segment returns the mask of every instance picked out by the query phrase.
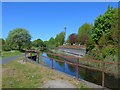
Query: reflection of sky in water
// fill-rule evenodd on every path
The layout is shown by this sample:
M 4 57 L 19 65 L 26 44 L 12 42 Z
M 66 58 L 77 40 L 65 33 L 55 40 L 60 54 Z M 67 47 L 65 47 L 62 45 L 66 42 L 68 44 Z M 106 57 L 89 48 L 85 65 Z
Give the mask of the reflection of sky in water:
M 52 63 L 51 61 L 53 61 L 48 58 L 42 57 L 44 64 L 50 67 L 51 67 Z
M 54 65 L 53 63 L 54 69 L 64 72 L 64 66 L 62 66 L 57 62 L 54 60 Z
M 76 76 L 76 68 L 71 66 L 70 65 L 68 66 L 68 64 L 67 63 L 64 63 L 64 65 L 62 66 L 60 65 L 61 62 L 63 64 L 62 62 L 57 61 L 53 60 L 53 66 L 55 70 L 57 70 L 62 72 L 64 72 L 70 75 L 72 75 L 72 76 Z M 42 57 L 44 64 L 50 67 L 52 66 L 52 60 L 51 59 L 49 59 L 49 57 L 45 53 L 41 55 L 44 56 L 48 57 L 48 58 Z M 78 76 L 80 79 L 82 79 L 80 75 Z M 70 69 L 70 68 L 72 68 Z M 71 70 L 71 69 L 73 69 Z
M 65 71 L 68 75 L 69 74 L 73 76 L 76 76 L 76 71 L 74 67 L 72 67 L 73 71 L 72 69 L 71 71 L 69 67 L 71 67 L 67 65 L 69 64 L 65 63 Z

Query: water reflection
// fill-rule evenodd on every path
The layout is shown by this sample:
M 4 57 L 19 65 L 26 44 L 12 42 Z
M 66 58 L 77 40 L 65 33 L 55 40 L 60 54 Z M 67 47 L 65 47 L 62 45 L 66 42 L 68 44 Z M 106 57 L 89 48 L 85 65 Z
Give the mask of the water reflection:
M 81 67 L 79 67 L 79 70 L 78 75 L 79 73 L 78 77 L 79 79 L 83 79 L 87 81 L 95 83 L 101 85 L 102 79 L 101 71 L 98 71 L 85 68 Z M 57 61 L 54 59 L 53 61 L 53 65 L 54 69 L 61 71 L 73 76 L 76 76 L 76 69 L 75 67 L 70 65 L 65 62 L 61 62 Z M 120 83 L 120 79 L 114 78 L 116 77 L 110 76 L 111 75 L 105 73 L 105 87 L 112 88 L 118 88 L 118 83 Z M 44 64 L 52 68 L 52 60 L 50 58 L 54 58 L 63 60 L 62 59 L 61 57 L 58 57 L 47 54 L 44 53 L 44 54 L 41 55 L 44 56 L 48 57 L 48 58 L 42 57 L 43 59 Z

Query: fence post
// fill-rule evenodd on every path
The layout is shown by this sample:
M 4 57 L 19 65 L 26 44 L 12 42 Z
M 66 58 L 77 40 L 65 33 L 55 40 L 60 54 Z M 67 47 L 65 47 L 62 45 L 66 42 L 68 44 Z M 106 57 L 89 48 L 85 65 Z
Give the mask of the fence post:
M 32 52 L 30 52 L 30 56 L 32 60 Z
M 65 71 L 65 60 L 63 58 L 64 62 L 64 73 Z
M 38 64 L 39 62 L 39 51 L 37 54 L 38 58 L 37 56 L 38 60 Z
M 105 78 L 104 73 L 104 66 L 105 64 L 103 60 L 102 65 L 102 86 L 103 90 L 104 90 L 104 76 Z
M 25 52 L 25 58 L 26 56 L 26 50 Z
M 77 58 L 76 69 L 76 78 L 78 81 L 78 60 Z

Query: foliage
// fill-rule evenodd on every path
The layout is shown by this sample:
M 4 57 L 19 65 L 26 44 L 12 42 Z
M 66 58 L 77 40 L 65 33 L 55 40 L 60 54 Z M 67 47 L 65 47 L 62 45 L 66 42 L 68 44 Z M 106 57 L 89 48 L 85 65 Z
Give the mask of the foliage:
M 71 45 L 72 45 L 77 42 L 77 34 L 73 33 L 71 35 L 70 33 L 69 40 Z
M 2 46 L 2 50 L 5 51 L 11 51 L 12 50 L 10 46 L 6 44 Z
M 108 10 L 104 13 L 106 14 L 101 15 L 98 17 L 97 18 L 94 23 L 94 25 L 92 33 L 92 37 L 93 39 L 96 43 L 97 45 L 98 43 L 98 42 L 102 35 L 107 34 L 107 37 L 111 36 L 110 35 L 110 31 L 113 24 L 116 18 L 115 11 L 116 13 L 116 9 L 114 9 L 109 6 L 108 5 Z
M 98 42 L 99 46 L 102 47 L 105 45 L 108 39 L 106 36 L 107 35 L 105 35 L 101 37 Z
M 40 39 L 36 39 L 38 40 L 34 40 L 32 43 L 32 46 L 36 47 L 40 47 L 44 46 L 44 44 L 42 40 Z
M 79 28 L 78 33 L 78 43 L 82 44 L 83 45 L 87 43 L 87 39 L 88 40 L 91 33 L 91 31 L 92 25 L 87 23 L 84 24 Z
M 86 43 L 86 50 L 87 52 L 90 51 L 95 47 L 95 42 L 91 39 L 93 38 L 89 36 L 89 38 Z
M 0 51 L 4 50 L 5 40 L 2 38 L 0 38 Z
M 93 58 L 94 59 L 99 60 L 103 60 L 102 54 L 101 51 L 97 45 L 91 50 L 91 53 L 89 53 Z
M 48 41 L 45 41 L 45 46 L 46 44 L 47 48 L 54 48 L 60 46 L 58 45 L 63 45 L 65 37 L 65 32 L 59 32 L 61 33 L 57 34 L 55 38 L 51 37 Z
M 56 46 L 61 45 L 63 45 L 65 37 L 65 32 L 60 32 L 62 33 L 57 34 L 55 40 Z
M 9 32 L 8 36 L 6 40 L 6 41 L 10 47 L 11 46 L 13 49 L 14 47 L 13 46 L 19 47 L 17 48 L 20 50 L 24 48 L 24 47 L 30 45 L 31 36 L 28 31 L 22 28 L 17 28 Z
M 4 45 L 5 44 L 5 40 L 2 38 L 0 38 L 0 44 Z
M 55 39 L 52 37 L 51 37 L 48 42 L 47 45 L 48 48 L 55 48 Z
M 104 46 L 101 51 L 102 51 L 103 58 L 106 58 L 106 56 L 113 55 L 114 55 L 116 50 L 115 51 L 115 47 L 112 46 L 114 45 L 107 45 L 109 46 Z

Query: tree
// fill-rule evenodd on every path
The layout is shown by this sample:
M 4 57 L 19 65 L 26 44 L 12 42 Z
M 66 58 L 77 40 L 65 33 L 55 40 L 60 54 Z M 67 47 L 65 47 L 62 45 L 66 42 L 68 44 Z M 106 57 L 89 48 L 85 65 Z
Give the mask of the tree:
M 2 38 L 0 38 L 0 51 L 4 50 L 5 42 L 6 41 Z
M 105 36 L 109 37 L 110 36 L 110 32 L 112 25 L 114 22 L 116 18 L 115 14 L 116 12 L 116 10 L 112 8 L 109 6 L 108 5 L 108 10 L 104 13 L 106 14 L 101 15 L 95 20 L 94 25 L 92 32 L 92 36 L 93 40 L 97 43 L 95 44 L 98 44 L 98 42 L 101 37 L 102 36 L 106 34 L 108 34 Z
M 63 45 L 65 37 L 65 32 L 60 32 L 62 33 L 57 34 L 55 39 L 56 45 L 56 46 L 61 45 Z
M 37 47 L 43 47 L 44 45 L 43 41 L 40 39 L 36 39 L 38 40 L 34 40 L 32 43 L 32 46 Z
M 9 32 L 8 36 L 6 40 L 9 46 L 17 46 L 20 51 L 21 49 L 22 51 L 23 47 L 30 45 L 31 36 L 28 31 L 22 28 L 17 28 Z
M 91 35 L 87 41 L 86 46 L 86 52 L 91 51 L 95 46 L 95 42 L 93 41 Z
M 82 44 L 86 44 L 88 39 L 89 39 L 90 33 L 91 35 L 92 25 L 90 24 L 86 23 L 84 24 L 79 28 L 78 33 L 78 43 Z
M 52 36 L 47 43 L 48 44 L 47 47 L 50 48 L 54 48 L 55 46 L 55 40 Z
M 72 45 L 77 42 L 77 34 L 73 33 L 71 35 L 70 33 L 69 40 L 71 45 Z
M 3 45 L 5 44 L 5 40 L 2 38 L 0 38 L 0 44 Z

